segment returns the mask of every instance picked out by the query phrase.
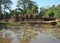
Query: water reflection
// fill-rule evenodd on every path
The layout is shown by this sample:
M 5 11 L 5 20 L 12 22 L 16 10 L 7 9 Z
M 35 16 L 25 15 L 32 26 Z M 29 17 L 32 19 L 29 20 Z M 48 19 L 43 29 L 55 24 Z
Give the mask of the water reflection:
M 44 31 L 39 31 L 39 30 L 36 31 L 38 34 L 37 34 L 37 37 L 35 38 L 35 40 L 27 40 L 26 42 L 25 40 L 20 40 L 18 35 L 19 35 L 19 32 L 21 29 L 16 31 L 15 30 L 11 30 L 11 29 L 3 29 L 2 32 L 0 32 L 0 43 L 60 43 L 60 39 L 56 39 L 56 37 L 54 37 L 55 34 L 57 34 L 57 31 L 55 29 L 49 29 L 49 32 L 48 29 Z M 54 33 L 55 31 L 56 33 Z M 60 32 L 58 32 L 59 34 Z M 53 31 L 54 31 L 54 32 Z M 54 34 L 53 33 L 54 33 Z
M 13 43 L 20 43 L 20 42 L 17 37 L 17 36 L 10 42 Z
M 3 29 L 2 32 L 2 38 L 7 38 L 5 37 L 10 38 L 14 38 L 15 36 L 14 32 L 13 32 L 9 29 Z

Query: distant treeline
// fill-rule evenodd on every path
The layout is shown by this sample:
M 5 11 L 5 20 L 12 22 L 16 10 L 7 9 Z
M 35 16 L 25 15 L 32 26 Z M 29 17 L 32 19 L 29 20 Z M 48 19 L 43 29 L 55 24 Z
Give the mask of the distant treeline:
M 37 19 L 50 20 L 54 20 L 56 18 L 60 18 L 60 4 L 56 6 L 55 5 L 51 5 L 53 6 L 47 8 L 43 7 L 40 8 L 40 12 L 39 13 L 38 6 L 35 1 L 29 0 L 18 0 L 17 3 L 16 7 L 13 11 L 11 8 L 11 5 L 14 3 L 10 0 L 2 0 L 4 1 L 0 0 L 0 20 L 8 20 L 12 19 L 13 21 L 13 19 L 17 21 L 22 20 L 24 21 L 25 19 L 30 20 L 30 19 L 35 20 L 36 19 L 37 21 Z M 7 11 L 8 11 L 8 12 L 7 13 Z

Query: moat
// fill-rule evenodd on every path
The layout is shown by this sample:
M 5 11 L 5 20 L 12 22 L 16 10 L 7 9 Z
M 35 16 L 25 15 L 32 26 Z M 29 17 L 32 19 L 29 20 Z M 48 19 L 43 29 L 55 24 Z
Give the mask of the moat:
M 21 27 L 9 28 L 2 28 L 2 30 L 0 30 L 0 43 L 60 43 L 60 28 L 55 28 L 57 27 L 53 28 L 55 27 L 51 28 L 43 28 L 31 26 L 19 26 Z

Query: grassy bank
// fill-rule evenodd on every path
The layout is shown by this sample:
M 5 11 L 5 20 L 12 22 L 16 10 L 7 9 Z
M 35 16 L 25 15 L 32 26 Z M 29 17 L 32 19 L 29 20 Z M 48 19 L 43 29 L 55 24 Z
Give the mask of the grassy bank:
M 9 26 L 19 26 L 23 25 L 23 23 L 17 22 L 10 22 L 6 25 Z
M 32 23 L 32 24 L 20 22 L 10 22 L 6 23 L 0 23 L 0 27 L 4 27 L 15 26 L 32 26 L 43 27 L 49 27 L 47 28 L 54 27 L 60 27 L 60 22 L 57 22 L 56 26 L 55 24 L 54 26 L 48 23 L 49 24 L 36 24 Z

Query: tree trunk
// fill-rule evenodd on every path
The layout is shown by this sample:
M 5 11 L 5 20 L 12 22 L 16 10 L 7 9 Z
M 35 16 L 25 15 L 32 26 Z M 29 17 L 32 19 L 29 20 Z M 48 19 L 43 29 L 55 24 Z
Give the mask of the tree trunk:
M 1 8 L 1 2 L 0 5 L 0 15 L 2 13 Z

